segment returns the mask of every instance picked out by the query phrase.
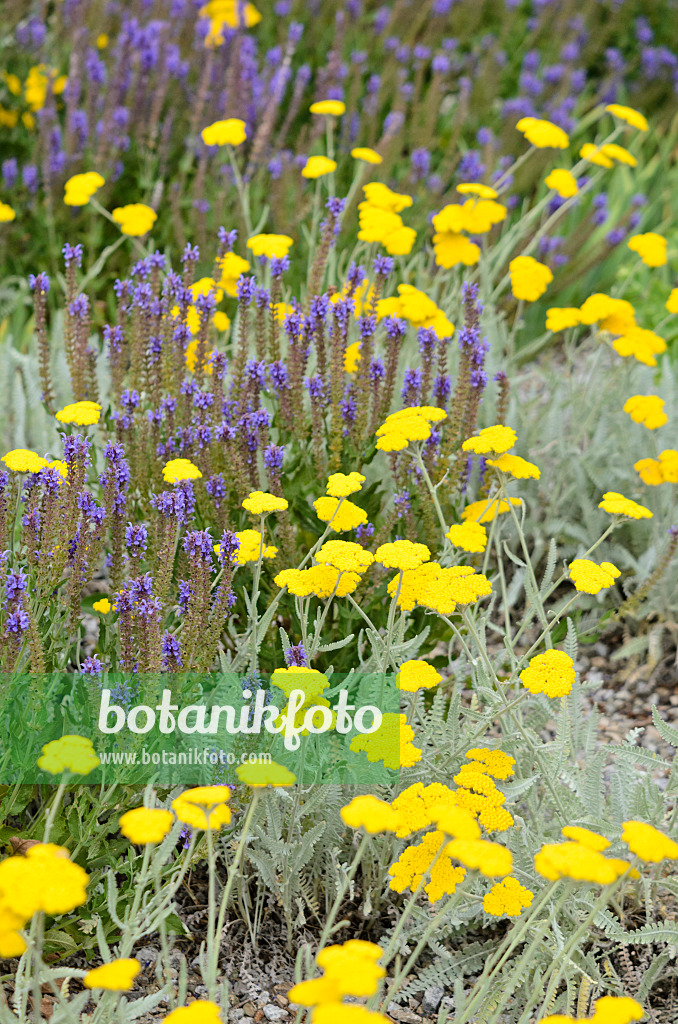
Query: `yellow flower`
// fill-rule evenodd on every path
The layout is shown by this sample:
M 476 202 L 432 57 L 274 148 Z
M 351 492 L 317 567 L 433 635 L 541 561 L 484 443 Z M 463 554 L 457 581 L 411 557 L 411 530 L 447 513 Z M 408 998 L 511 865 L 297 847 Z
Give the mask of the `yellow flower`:
M 345 348 L 344 359 L 344 366 L 345 372 L 352 374 L 356 372 L 360 361 L 360 343 L 358 340 Z
M 285 499 L 267 492 L 257 491 L 253 491 L 242 501 L 242 506 L 247 511 L 255 515 L 262 515 L 268 513 L 285 511 L 288 507 L 288 503 Z
M 231 118 L 214 122 L 202 130 L 201 137 L 204 143 L 209 146 L 217 146 L 221 147 L 225 145 L 238 146 L 247 139 L 245 121 L 235 118 Z
M 355 147 L 350 154 L 354 159 L 361 160 L 369 164 L 378 165 L 384 160 L 376 151 L 368 147 Z
M 515 444 L 517 440 L 517 434 L 512 428 L 502 425 L 494 425 L 481 430 L 478 435 L 465 440 L 462 445 L 462 450 L 466 452 L 473 452 L 477 454 L 502 454 L 510 450 Z
M 383 714 L 381 725 L 375 732 L 368 734 L 358 734 L 350 741 L 350 749 L 355 752 L 364 752 L 371 763 L 382 760 L 386 767 L 396 770 L 402 767 L 411 767 L 421 759 L 422 752 L 411 743 L 414 738 L 414 729 L 407 723 L 405 714 L 389 713 Z
M 31 111 L 36 112 L 42 109 L 45 104 L 48 86 L 48 76 L 46 67 L 43 63 L 30 68 L 28 75 L 25 81 L 24 95 L 27 103 Z
M 635 326 L 635 313 L 633 305 L 626 300 L 614 298 L 602 293 L 595 293 L 584 302 L 579 311 L 579 323 L 590 325 L 599 321 L 601 329 L 609 330 L 613 333 L 623 333 L 630 328 Z
M 357 543 L 339 540 L 331 540 L 325 542 L 314 556 L 317 562 L 325 565 L 329 565 L 343 572 L 348 571 L 363 573 L 374 562 L 374 555 Z
M 296 776 L 285 767 L 274 762 L 267 763 L 252 763 L 242 764 L 235 769 L 240 781 L 254 788 L 261 788 L 269 786 L 278 787 L 287 787 L 296 782 Z
M 317 1007 L 312 1016 L 313 1021 L 317 1020 L 317 1013 L 325 1008 L 332 1011 L 332 1016 L 328 1018 L 328 1023 L 342 1021 L 344 1010 L 360 1010 L 363 1014 L 354 1017 L 355 1023 L 375 1024 L 386 1019 L 359 1006 L 347 1006 L 339 1001 L 345 996 L 368 997 L 375 994 L 386 970 L 375 962 L 381 957 L 383 950 L 375 944 L 359 940 L 350 940 L 342 945 L 333 945 L 325 948 L 317 957 L 317 962 L 323 971 L 323 976 L 302 982 L 294 986 L 287 994 L 291 1002 L 299 1005 Z
M 109 44 L 109 37 L 106 33 L 102 33 L 97 36 L 96 41 L 97 48 L 100 50 L 106 49 Z
M 436 232 L 433 237 L 435 260 L 437 265 L 445 269 L 459 265 L 472 266 L 478 263 L 480 258 L 480 249 L 478 245 L 472 242 L 463 234 L 452 232 Z
M 96 172 L 85 172 L 87 173 L 77 174 L 67 180 L 64 187 L 65 191 L 64 201 L 65 205 L 80 207 L 86 205 L 99 188 L 105 184 L 105 180 L 101 175 Z
M 374 557 L 376 561 L 388 568 L 393 568 L 401 570 L 412 570 L 430 560 L 430 550 L 426 545 L 405 540 L 396 540 L 396 541 L 384 544 L 378 547 Z
M 302 176 L 308 179 L 316 179 L 332 172 L 336 171 L 337 162 L 323 155 L 310 156 L 301 172 Z
M 182 458 L 177 458 L 167 462 L 163 468 L 163 478 L 166 483 L 177 483 L 184 480 L 198 479 L 202 478 L 202 473 L 190 460 Z
M 430 811 L 431 820 L 435 823 L 440 831 L 453 838 L 464 840 L 476 840 L 481 838 L 481 831 L 472 813 L 464 808 L 452 805 L 448 807 L 444 802 Z
M 119 958 L 87 972 L 83 980 L 84 986 L 89 989 L 101 989 L 111 991 L 128 991 L 132 989 L 134 981 L 141 969 L 139 961 L 132 958 Z
M 658 396 L 652 395 L 647 396 L 635 395 L 628 398 L 623 407 L 623 411 L 629 414 L 635 423 L 641 423 L 651 430 L 657 429 L 668 422 L 668 418 L 664 411 L 665 401 Z
M 664 237 L 654 232 L 648 232 L 643 234 L 634 235 L 628 241 L 628 248 L 639 255 L 643 263 L 647 266 L 655 268 L 665 265 L 667 261 L 666 248 L 668 243 Z
M 119 226 L 122 233 L 132 237 L 140 237 L 148 233 L 157 219 L 157 213 L 147 205 L 138 203 L 115 208 L 112 212 L 113 219 Z
M 364 185 L 363 189 L 366 199 L 365 201 L 372 206 L 398 213 L 404 209 L 412 206 L 413 201 L 411 197 L 407 195 L 394 192 L 384 184 L 379 182 L 374 182 Z
M 398 816 L 397 836 L 401 838 L 427 827 L 435 821 L 437 812 L 454 806 L 454 791 L 439 783 L 433 783 L 425 787 L 421 781 L 410 786 L 398 795 L 393 801 L 391 806 Z M 480 835 L 479 829 L 472 835 Z
M 578 325 L 582 322 L 580 310 L 575 307 L 554 307 L 547 309 L 546 328 L 554 332 L 558 332 Z
M 566 838 L 574 841 L 587 848 L 601 853 L 611 845 L 610 840 L 585 828 L 578 826 L 566 826 L 561 829 L 562 835 Z
M 671 292 L 667 301 L 665 304 L 665 307 L 669 313 L 674 314 L 678 313 L 678 288 L 674 288 Z M 1 220 L 1 214 L 0 217 Z
M 249 238 L 247 242 L 247 246 L 252 252 L 255 257 L 264 256 L 270 259 L 275 258 L 281 258 L 288 254 L 289 250 L 293 243 L 293 239 L 290 236 L 278 234 L 259 234 Z
M 642 131 L 647 131 L 649 126 L 647 120 L 641 113 L 630 107 L 618 104 L 610 104 L 606 106 L 605 110 L 621 120 Z
M 414 659 L 404 662 L 401 666 L 397 676 L 397 685 L 400 690 L 408 692 L 415 692 L 420 689 L 429 689 L 438 685 L 443 678 L 440 674 L 429 662 Z
M 587 143 L 580 148 L 579 157 L 597 165 L 608 169 L 614 166 L 612 159 L 606 156 L 599 147 L 591 143 Z
M 338 498 L 347 496 L 360 490 L 365 480 L 365 476 L 356 471 L 354 471 L 348 474 L 338 473 L 331 474 L 328 479 L 327 492 L 329 496 Z
M 617 353 L 623 357 L 628 357 L 632 356 L 647 366 L 657 366 L 656 355 L 666 352 L 666 342 L 653 331 L 634 327 L 623 332 L 622 336 L 614 340 L 613 347 Z
M 41 910 L 52 917 L 71 912 L 87 901 L 86 887 L 90 878 L 81 866 L 70 861 L 67 850 L 60 846 L 40 843 L 29 848 L 24 856 L 14 856 L 7 858 L 0 863 L 0 898 L 11 912 L 26 921 Z
M 304 703 L 310 705 L 315 702 L 329 685 L 327 677 L 318 670 L 302 666 L 292 666 L 285 668 L 277 668 L 271 676 L 271 683 L 276 686 L 289 698 L 293 689 L 300 689 L 304 691 L 305 698 Z
M 59 774 L 67 769 L 78 774 L 87 774 L 99 765 L 100 761 L 93 748 L 92 741 L 88 738 L 76 735 L 64 735 L 58 740 L 49 742 L 42 748 L 43 752 L 37 763 L 39 767 L 47 771 L 51 774 Z
M 649 863 L 658 863 L 665 859 L 678 860 L 678 843 L 673 840 L 652 826 L 643 822 L 630 820 L 623 823 L 622 839 L 628 846 L 631 851 L 643 861 Z
M 439 830 L 425 834 L 421 843 L 407 847 L 396 862 L 391 865 L 389 871 L 392 876 L 389 885 L 395 892 L 403 893 L 408 887 L 413 892 L 418 888 L 426 872 L 430 870 L 430 880 L 424 888 L 431 902 L 436 902 L 445 894 L 451 894 L 456 890 L 456 886 L 465 879 L 466 871 L 462 868 L 454 867 L 448 854 L 446 845 L 434 865 L 434 860 L 445 840 L 443 833 Z
M 483 763 L 485 772 L 494 778 L 500 780 L 505 780 L 515 774 L 513 765 L 514 766 L 516 762 L 514 758 L 502 750 L 485 748 L 472 748 L 467 751 L 465 756 L 473 761 Z
M 539 468 L 534 464 L 518 456 L 505 453 L 498 458 L 491 460 L 487 460 L 487 465 L 491 466 L 511 475 L 517 479 L 522 479 L 531 478 L 540 479 L 541 473 Z
M 194 828 L 205 829 L 218 829 L 223 825 L 228 824 L 231 819 L 231 810 L 226 805 L 230 797 L 230 789 L 226 786 L 202 786 L 187 790 L 172 801 L 172 807 L 178 820 Z
M 446 536 L 454 546 L 459 547 L 470 553 L 479 553 L 485 550 L 487 543 L 487 531 L 481 524 L 468 519 L 465 523 L 452 525 Z
M 229 329 L 231 322 L 228 316 L 222 311 L 218 311 L 213 314 L 212 323 L 219 332 L 225 332 Z M 207 372 L 211 374 L 212 370 L 210 365 Z
M 630 1024 L 635 1021 L 641 1020 L 645 1015 L 643 1008 L 638 1002 L 630 997 L 624 997 L 605 996 L 596 1000 L 594 1004 L 594 1015 L 590 1020 L 589 1024 Z
M 261 535 L 259 530 L 247 529 L 234 533 L 240 545 L 231 557 L 232 562 L 239 566 L 258 561 L 260 556 L 266 559 L 274 559 L 278 552 L 278 548 L 272 545 L 262 545 Z M 222 547 L 216 543 L 214 549 L 218 556 Z
M 510 510 L 510 505 L 518 506 L 521 505 L 521 499 L 511 497 L 510 501 L 495 499 L 491 501 L 488 499 L 481 499 L 468 505 L 461 513 L 461 518 L 466 521 L 471 520 L 481 524 L 492 521 L 496 515 L 504 514 Z
M 500 882 L 495 884 L 483 898 L 483 910 L 492 916 L 498 917 L 504 914 L 510 917 L 517 917 L 521 915 L 522 909 L 530 906 L 535 895 L 527 888 L 521 885 L 515 877 L 508 877 Z
M 456 185 L 456 191 L 464 195 L 473 195 L 483 199 L 496 199 L 498 195 L 497 191 L 491 187 L 481 183 L 473 183 L 467 182 Z
M 662 477 L 664 482 L 678 483 L 678 451 L 671 449 L 667 449 L 660 452 L 659 460 Z
M 1 461 L 4 462 L 8 469 L 15 472 L 20 472 L 39 473 L 41 469 L 49 465 L 48 460 L 27 449 L 16 449 L 7 453 L 3 456 Z
M 509 265 L 512 292 L 515 298 L 525 301 L 535 302 L 547 289 L 548 285 L 553 281 L 553 274 L 547 266 L 529 256 L 518 256 L 511 261 Z
M 454 839 L 447 845 L 446 850 L 451 858 L 458 860 L 468 868 L 473 870 L 477 870 L 486 877 L 501 877 L 510 873 L 513 866 L 513 858 L 509 850 L 499 844 L 484 839 Z
M 16 214 L 13 208 L 4 202 L 0 202 L 0 223 L 5 223 L 13 221 L 16 216 Z
M 329 99 L 330 100 L 317 101 L 310 105 L 309 111 L 314 114 L 340 116 L 345 113 L 346 107 L 342 101 Z
M 56 413 L 56 418 L 59 422 L 81 426 L 92 425 L 98 423 L 101 415 L 101 405 L 91 401 L 81 401 L 66 406 Z
M 550 698 L 561 697 L 569 694 L 575 681 L 575 673 L 573 660 L 566 652 L 550 649 L 531 658 L 527 668 L 520 673 L 521 682 L 532 694 L 543 693 Z
M 164 1018 L 163 1024 L 222 1024 L 219 1005 L 206 1000 L 195 1000 L 187 1006 L 177 1008 Z
M 237 297 L 237 282 L 240 276 L 245 273 L 250 269 L 250 265 L 248 261 L 233 252 L 227 252 L 219 261 L 218 265 L 221 272 L 221 278 L 218 285 L 231 297 Z
M 174 820 L 170 811 L 166 809 L 139 807 L 124 813 L 119 820 L 121 833 L 132 842 L 139 845 L 159 842 L 167 835 L 171 828 Z
M 107 598 L 103 598 L 93 603 L 93 609 L 98 612 L 102 614 L 107 614 L 111 609 L 111 601 Z
M 649 486 L 659 486 L 665 482 L 662 474 L 661 463 L 657 460 L 650 458 L 646 458 L 637 461 L 634 465 L 634 469 L 638 472 L 643 482 Z
M 340 1003 L 328 1003 L 317 1006 L 312 1015 L 312 1024 L 390 1024 L 390 1018 L 376 1011 L 372 1011 L 363 1006 Z
M 606 492 L 598 507 L 611 514 L 624 516 L 635 519 L 648 518 L 652 518 L 653 514 L 650 510 L 616 492 Z
M 558 844 L 545 844 L 535 856 L 535 869 L 542 876 L 552 881 L 562 878 L 605 885 L 611 884 L 628 871 L 631 865 L 626 861 L 613 858 L 607 858 L 597 851 L 576 842 L 567 842 Z
M 565 149 L 569 144 L 569 138 L 563 130 L 548 120 L 539 119 L 532 117 L 524 117 L 516 125 L 517 130 L 521 132 L 529 142 L 537 148 L 554 148 Z
M 387 831 L 395 832 L 398 826 L 398 815 L 389 804 L 372 795 L 362 795 L 352 799 L 350 803 L 342 808 L 340 812 L 341 817 L 345 824 L 354 829 L 364 828 L 367 833 L 374 834 Z
M 320 520 L 329 523 L 335 532 L 344 532 L 352 530 L 367 522 L 367 515 L 365 511 L 346 499 L 337 498 L 328 496 L 324 496 L 317 499 L 312 503 Z
M 573 582 L 577 591 L 594 595 L 599 593 L 602 589 L 606 589 L 614 585 L 614 580 L 620 576 L 620 570 L 610 562 L 604 562 L 599 565 L 587 559 L 574 559 L 569 567 L 569 577 Z
M 545 183 L 547 187 L 556 191 L 561 198 L 569 198 L 575 196 L 579 191 L 577 182 L 574 176 L 569 170 L 562 168 L 555 168 L 545 179 Z
M 580 149 L 579 154 L 581 158 L 600 166 L 608 169 L 614 166 L 615 161 L 634 167 L 638 164 L 634 156 L 624 148 L 613 143 L 606 144 L 600 147 L 587 143 Z

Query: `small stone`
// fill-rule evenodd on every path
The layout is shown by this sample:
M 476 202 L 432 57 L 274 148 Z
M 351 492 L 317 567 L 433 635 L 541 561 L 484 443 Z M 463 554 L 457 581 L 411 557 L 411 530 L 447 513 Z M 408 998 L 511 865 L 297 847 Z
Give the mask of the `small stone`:
M 286 1010 L 280 1007 L 270 1003 L 264 1005 L 263 1010 L 264 1015 L 268 1021 L 275 1022 L 288 1018 L 288 1014 Z
M 243 1008 L 245 1015 L 253 1018 L 257 1010 L 256 1004 L 250 1001 L 244 1003 L 242 1008 Z
M 244 1010 L 239 1007 L 228 1010 L 228 1018 L 229 1022 L 234 1021 L 240 1021 L 244 1016 Z
M 150 963 L 154 963 L 158 960 L 159 954 L 158 950 L 150 946 L 146 947 L 143 947 L 134 954 L 136 958 L 143 967 Z
M 419 1024 L 421 1019 L 419 1015 L 414 1013 L 410 1010 L 393 1002 L 388 1005 L 388 1012 L 391 1017 L 402 1024 Z
M 429 1015 L 436 1012 L 444 995 L 444 988 L 439 985 L 432 985 L 425 990 L 421 1005 L 421 1009 L 422 1013 Z

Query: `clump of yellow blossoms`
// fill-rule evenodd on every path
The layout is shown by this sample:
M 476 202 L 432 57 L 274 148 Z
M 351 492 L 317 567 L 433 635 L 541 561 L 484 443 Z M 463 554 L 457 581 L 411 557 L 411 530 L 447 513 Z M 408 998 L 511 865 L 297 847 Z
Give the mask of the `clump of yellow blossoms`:
M 647 458 L 637 461 L 634 466 L 644 483 L 651 486 L 656 486 L 666 483 L 678 483 L 678 451 L 673 449 L 664 449 L 657 459 Z
M 665 401 L 658 396 L 652 395 L 647 396 L 639 395 L 632 395 L 624 404 L 623 411 L 629 414 L 635 423 L 642 423 L 647 429 L 654 430 L 668 423 L 668 417 L 664 411 Z
M 92 741 L 88 738 L 77 735 L 64 735 L 60 739 L 49 742 L 42 749 L 42 754 L 37 762 L 38 766 L 52 774 L 59 774 L 67 770 L 80 774 L 87 774 L 99 766 L 100 762 L 98 755 L 94 751 Z
M 375 834 L 386 831 L 396 832 L 399 824 L 399 819 L 398 815 L 392 806 L 386 802 L 370 794 L 354 797 L 349 804 L 342 808 L 340 812 L 341 817 L 345 824 L 354 829 L 363 828 L 370 834 Z
M 443 678 L 440 674 L 429 662 L 414 659 L 404 662 L 400 667 L 397 677 L 397 685 L 400 690 L 408 692 L 415 692 L 421 689 L 429 689 L 438 685 Z
M 601 853 L 611 845 L 610 841 L 605 837 L 579 826 L 566 826 L 561 829 L 562 835 L 566 838 L 574 841 L 587 848 Z
M 662 833 L 651 825 L 638 821 L 625 821 L 623 825 L 622 839 L 628 846 L 630 850 L 644 862 L 657 863 L 665 859 L 678 860 L 678 843 Z
M 383 158 L 374 150 L 368 147 L 356 147 L 351 150 L 351 155 L 354 159 L 361 160 L 369 164 L 377 165 L 383 162 Z
M 185 791 L 172 801 L 172 807 L 178 820 L 196 829 L 218 829 L 231 821 L 231 809 L 226 805 L 230 797 L 230 789 L 226 786 L 200 786 Z
M 498 515 L 504 514 L 510 511 L 511 505 L 516 506 L 521 506 L 521 498 L 512 497 L 508 500 L 502 499 L 481 499 L 466 506 L 461 515 L 462 520 L 483 523 L 490 522 Z
M 519 917 L 523 909 L 529 907 L 533 901 L 534 895 L 528 888 L 522 885 L 513 877 L 508 877 L 495 884 L 485 895 L 483 899 L 483 910 L 492 916 L 498 917 L 504 914 L 510 917 Z
M 555 168 L 545 179 L 545 183 L 547 187 L 556 191 L 561 198 L 569 198 L 575 196 L 579 191 L 577 182 L 575 177 L 569 170 L 562 168 Z
M 209 146 L 222 146 L 226 145 L 237 146 L 244 142 L 247 137 L 245 123 L 242 119 L 232 118 L 214 122 L 202 130 L 201 135 L 203 142 Z
M 430 559 L 430 550 L 426 545 L 405 540 L 397 540 L 380 546 L 375 553 L 374 560 L 387 568 L 394 568 L 402 571 L 415 569 Z
M 337 162 L 323 155 L 310 156 L 301 172 L 302 176 L 308 179 L 316 179 L 326 175 L 335 171 L 337 167 Z
M 447 851 L 450 844 L 440 853 L 441 848 L 445 842 L 445 834 L 441 831 L 434 831 L 426 834 L 420 843 L 408 846 L 390 868 L 391 877 L 389 885 L 392 890 L 402 894 L 408 887 L 413 893 L 419 887 L 425 874 L 430 871 L 430 877 L 424 888 L 431 902 L 437 902 L 443 895 L 454 893 L 458 884 L 464 880 L 466 873 L 464 867 L 454 866 L 451 858 Z
M 242 502 L 242 506 L 247 511 L 255 515 L 261 515 L 273 512 L 285 511 L 288 507 L 287 500 L 267 492 L 257 491 L 252 491 Z
M 3 456 L 1 461 L 4 462 L 8 469 L 14 472 L 20 472 L 39 473 L 41 469 L 45 468 L 49 465 L 48 460 L 34 452 L 26 449 L 15 449 L 10 451 Z
M 419 406 L 410 407 L 388 416 L 384 423 L 376 431 L 377 440 L 376 449 L 389 452 L 403 450 L 410 442 L 427 440 L 431 434 L 431 423 L 441 421 L 446 418 L 446 412 L 436 407 Z
M 656 232 L 648 232 L 643 234 L 634 235 L 628 241 L 628 248 L 639 255 L 643 263 L 647 266 L 655 268 L 665 265 L 667 261 L 667 240 Z
M 575 681 L 575 673 L 573 660 L 566 652 L 553 649 L 549 649 L 543 653 L 531 658 L 527 668 L 520 673 L 521 682 L 533 694 L 543 693 L 550 698 L 562 697 L 570 693 Z
M 200 479 L 202 474 L 198 467 L 193 464 L 190 460 L 183 458 L 177 458 L 167 462 L 163 468 L 163 478 L 166 483 L 177 483 L 185 480 Z
M 94 610 L 102 614 L 108 614 L 111 610 L 112 605 L 108 598 L 102 598 L 102 599 L 95 601 L 92 606 Z
M 243 763 L 236 768 L 236 773 L 240 781 L 256 789 L 269 787 L 280 788 L 288 787 L 296 781 L 296 776 L 286 767 L 275 762 Z
M 510 475 L 517 479 L 540 479 L 541 473 L 540 469 L 534 464 L 518 456 L 508 453 L 506 453 L 493 460 L 487 460 L 487 465 L 497 469 Z
M 110 991 L 129 991 L 133 986 L 134 980 L 142 969 L 138 960 L 131 958 L 121 958 L 88 971 L 83 980 L 84 986 L 89 989 L 100 989 Z
M 636 1021 L 640 1021 L 645 1015 L 642 1006 L 635 1000 L 629 997 L 603 996 L 594 1003 L 595 1011 L 593 1017 L 584 1019 L 558 1014 L 543 1018 L 536 1024 L 631 1024 Z
M 605 110 L 631 126 L 643 131 L 648 131 L 649 127 L 647 120 L 642 113 L 630 107 L 619 104 L 610 104 L 605 107 Z
M 349 748 L 355 752 L 364 752 L 371 763 L 382 761 L 386 767 L 396 770 L 402 767 L 411 767 L 421 759 L 422 751 L 413 745 L 414 731 L 407 722 L 404 714 L 388 712 L 383 714 L 381 726 L 372 734 L 360 734 L 352 738 Z
M 247 260 L 233 252 L 228 252 L 218 261 L 218 266 L 221 272 L 221 276 L 218 282 L 218 287 L 222 288 L 226 294 L 232 297 L 237 297 L 237 282 L 241 275 L 245 273 L 250 269 L 250 265 Z
M 580 157 L 598 166 L 608 169 L 613 167 L 615 162 L 624 164 L 631 167 L 637 166 L 637 160 L 628 150 L 614 143 L 607 143 L 599 147 L 591 143 L 587 143 L 581 147 L 579 153 Z
M 287 255 L 293 243 L 293 239 L 289 235 L 275 234 L 268 234 L 264 233 L 250 237 L 247 242 L 247 248 L 251 249 L 252 253 L 256 257 L 264 256 L 270 259 L 277 258 L 281 258 Z
M 608 885 L 614 882 L 632 868 L 628 861 L 615 858 L 608 858 L 598 851 L 577 842 L 569 842 L 557 844 L 545 844 L 535 856 L 535 869 L 542 876 L 552 881 L 564 878 L 585 882 Z
M 495 425 L 482 429 L 476 436 L 469 438 L 462 443 L 462 451 L 483 455 L 491 453 L 496 455 L 500 455 L 508 451 L 516 444 L 517 434 L 512 428 L 502 425 Z
M 98 423 L 101 415 L 101 405 L 92 401 L 80 401 L 80 402 L 69 404 L 57 412 L 55 417 L 59 422 L 81 426 L 92 425 Z
M 172 813 L 168 810 L 160 808 L 154 808 L 138 807 L 124 813 L 119 820 L 121 833 L 133 843 L 141 845 L 160 842 L 169 832 L 174 820 Z
M 530 143 L 537 148 L 554 148 L 565 149 L 569 144 L 569 139 L 566 133 L 558 126 L 547 120 L 528 116 L 522 118 L 516 125 L 517 130 L 521 132 Z
M 65 191 L 64 200 L 65 205 L 80 207 L 86 205 L 99 188 L 105 184 L 105 180 L 101 175 L 96 172 L 85 172 L 87 173 L 77 174 L 67 180 L 64 187 Z
M 482 597 L 489 596 L 492 591 L 491 583 L 484 575 L 477 573 L 469 566 L 455 566 L 444 568 L 437 562 L 427 562 L 417 568 L 405 569 L 402 573 L 402 579 L 398 575 L 390 581 L 387 588 L 389 594 L 393 597 L 399 589 L 397 605 L 401 610 L 411 611 L 417 604 L 435 611 L 443 615 L 453 614 L 457 604 L 472 604 Z
M 310 704 L 320 697 L 329 684 L 327 677 L 318 670 L 303 666 L 292 666 L 276 669 L 272 675 L 271 680 L 272 684 L 279 687 L 288 699 L 293 689 L 300 689 L 304 691 L 305 697 L 305 703 Z
M 454 546 L 462 548 L 465 551 L 471 553 L 480 553 L 485 550 L 487 543 L 487 532 L 484 526 L 470 519 L 463 523 L 451 526 L 446 536 Z
M 480 247 L 466 236 L 465 232 L 475 235 L 486 234 L 496 224 L 500 223 L 506 218 L 506 207 L 494 201 L 497 193 L 490 189 L 492 195 L 468 200 L 462 204 L 449 204 L 433 217 L 432 221 L 435 232 L 433 239 L 436 264 L 446 269 L 461 264 L 471 266 L 477 263 L 480 257 Z M 478 186 L 473 186 L 477 192 Z
M 599 503 L 599 507 L 610 514 L 623 516 L 635 519 L 648 518 L 652 518 L 653 514 L 649 509 L 625 497 L 620 492 L 606 492 L 603 496 L 603 500 Z
M 363 509 L 346 499 L 337 498 L 328 496 L 324 496 L 317 499 L 312 503 L 320 520 L 330 524 L 330 528 L 336 532 L 348 532 L 367 522 L 367 515 Z
M 397 316 L 406 320 L 416 328 L 424 327 L 433 329 L 440 339 L 453 336 L 455 328 L 446 315 L 427 294 L 409 283 L 398 284 L 398 295 L 378 300 L 376 307 L 376 316 L 379 321 L 387 316 Z M 393 415 L 399 415 L 407 411 L 403 410 Z M 363 290 L 367 288 L 366 281 Z M 356 314 L 359 309 L 356 305 Z
M 345 113 L 346 107 L 344 101 L 336 100 L 335 98 L 313 102 L 309 108 L 309 112 L 315 114 L 335 116 L 340 116 Z
M 343 572 L 348 571 L 363 573 L 374 562 L 374 555 L 357 543 L 338 540 L 332 540 L 324 543 L 314 556 L 317 562 L 334 568 Z
M 157 218 L 156 212 L 145 204 L 136 203 L 116 208 L 112 212 L 113 219 L 119 226 L 122 233 L 132 237 L 141 237 L 150 231 Z
M 593 595 L 597 594 L 602 590 L 613 586 L 615 579 L 621 575 L 620 570 L 610 562 L 604 562 L 599 565 L 592 561 L 585 559 L 576 559 L 569 565 L 569 576 L 578 591 Z
M 548 286 L 553 280 L 553 274 L 547 266 L 529 256 L 518 256 L 510 262 L 509 269 L 512 293 L 516 299 L 530 302 L 534 302 L 546 291 Z
M 222 1024 L 220 1007 L 216 1004 L 206 1000 L 195 1000 L 187 1006 L 178 1007 L 164 1018 L 163 1024 Z
M 326 490 L 328 495 L 336 498 L 345 497 L 360 490 L 365 480 L 365 476 L 355 471 L 348 474 L 338 473 L 331 474 L 328 479 L 327 489 Z
M 416 232 L 411 228 L 405 226 L 399 213 L 413 204 L 410 196 L 394 192 L 383 183 L 372 182 L 362 187 L 366 198 L 359 204 L 359 227 L 358 238 L 362 241 L 382 244 L 390 255 L 409 255 L 416 238 Z
M 275 576 L 274 581 L 278 587 L 286 587 L 290 593 L 298 597 L 308 597 L 312 595 L 324 600 L 332 596 L 343 597 L 353 592 L 357 587 L 361 578 L 359 573 L 351 571 L 342 571 L 330 565 L 319 564 L 306 569 L 298 569 L 292 568 L 283 570 Z
M 345 997 L 370 997 L 376 993 L 380 982 L 387 972 L 377 962 L 384 952 L 379 946 L 362 940 L 350 940 L 342 945 L 333 945 L 325 948 L 318 954 L 316 962 L 323 972 L 321 977 L 300 982 L 287 992 L 290 1002 L 309 1007 L 327 1006 L 333 1010 L 336 1019 L 337 1011 L 343 1009 L 341 1000 Z M 317 1020 L 316 1011 L 312 1020 Z M 375 1019 L 381 1015 L 374 1014 Z

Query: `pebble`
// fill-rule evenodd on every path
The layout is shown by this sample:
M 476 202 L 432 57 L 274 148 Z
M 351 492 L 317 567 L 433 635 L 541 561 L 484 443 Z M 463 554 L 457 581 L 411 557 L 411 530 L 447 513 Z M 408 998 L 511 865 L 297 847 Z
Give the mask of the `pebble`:
M 421 1017 L 405 1007 L 400 1006 L 393 1002 L 388 1005 L 388 1012 L 391 1017 L 402 1024 L 419 1024 Z
M 421 1008 L 423 1014 L 428 1015 L 435 1013 L 439 1006 L 444 995 L 444 987 L 437 985 L 433 985 L 425 990 L 422 1001 Z
M 263 1011 L 264 1015 L 268 1021 L 276 1022 L 287 1018 L 288 1014 L 286 1010 L 280 1007 L 270 1003 L 263 1006 Z

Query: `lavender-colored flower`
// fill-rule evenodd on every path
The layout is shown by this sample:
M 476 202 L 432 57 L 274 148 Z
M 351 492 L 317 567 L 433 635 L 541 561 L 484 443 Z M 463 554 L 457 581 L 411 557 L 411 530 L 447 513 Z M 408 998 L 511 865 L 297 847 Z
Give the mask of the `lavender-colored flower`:
M 97 655 L 89 655 L 84 661 L 81 666 L 81 672 L 84 674 L 94 676 L 100 676 L 103 672 L 103 664 Z
M 62 249 L 62 254 L 64 259 L 65 265 L 67 269 L 74 263 L 77 267 L 81 267 L 83 255 L 83 248 L 81 244 L 77 244 L 73 247 L 67 242 Z
M 135 525 L 129 522 L 125 530 L 125 543 L 127 547 L 133 555 L 138 556 L 145 552 L 147 544 L 148 534 L 146 526 L 142 524 Z
M 288 666 L 305 667 L 308 665 L 308 655 L 302 643 L 299 644 L 288 647 L 290 648 L 284 653 L 285 661 Z
M 180 641 L 177 637 L 170 634 L 169 631 L 165 631 L 163 636 L 162 649 L 162 666 L 165 671 L 176 671 L 183 666 Z

